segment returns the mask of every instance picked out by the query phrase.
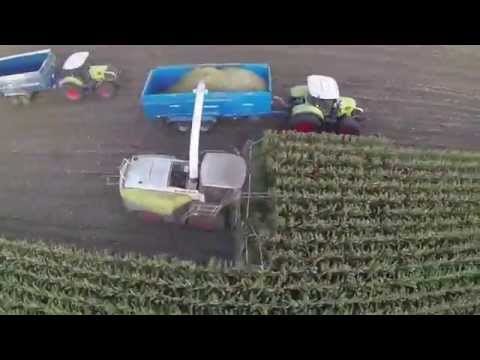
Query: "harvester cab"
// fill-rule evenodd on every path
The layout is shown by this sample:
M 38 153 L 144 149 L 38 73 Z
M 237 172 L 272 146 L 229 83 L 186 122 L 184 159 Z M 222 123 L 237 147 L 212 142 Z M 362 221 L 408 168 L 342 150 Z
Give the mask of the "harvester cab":
M 360 128 L 358 122 L 361 121 L 360 115 L 365 111 L 357 106 L 356 101 L 352 98 L 340 96 L 339 88 L 336 80 L 331 77 L 319 75 L 311 75 L 307 77 L 307 85 L 296 86 L 290 89 L 290 102 L 291 112 L 290 116 L 289 127 L 293 130 L 301 132 L 332 132 L 340 134 L 360 135 Z
M 247 167 L 245 159 L 238 155 L 226 152 L 210 151 L 205 151 L 199 165 L 199 138 L 201 123 L 204 97 L 207 91 L 204 83 L 200 82 L 195 90 L 196 94 L 191 131 L 189 161 L 182 160 L 166 155 L 137 155 L 123 161 L 120 170 L 119 190 L 125 207 L 129 212 L 134 212 L 148 219 L 157 218 L 165 221 L 188 225 L 205 230 L 219 230 L 229 226 L 234 226 L 231 220 L 236 218 L 239 210 L 243 187 L 247 174 Z
M 119 71 L 110 65 L 91 65 L 88 60 L 90 56 L 90 52 L 76 52 L 68 57 L 64 63 L 62 68 L 62 72 L 58 84 L 66 98 L 71 101 L 79 101 L 83 99 L 85 95 L 91 92 L 95 92 L 100 98 L 106 99 L 110 99 L 116 94 Z

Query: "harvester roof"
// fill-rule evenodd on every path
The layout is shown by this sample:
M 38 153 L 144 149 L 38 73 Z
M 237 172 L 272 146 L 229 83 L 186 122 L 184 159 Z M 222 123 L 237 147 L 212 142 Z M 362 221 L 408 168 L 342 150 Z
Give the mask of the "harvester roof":
M 240 189 L 242 188 L 246 178 L 247 169 L 245 161 L 241 156 L 228 153 L 214 152 L 210 152 L 205 154 L 201 164 L 200 175 L 200 181 L 202 186 L 232 189 Z
M 172 163 L 175 159 L 174 157 L 159 155 L 140 155 L 133 157 L 129 165 L 124 184 L 125 188 L 133 188 L 147 190 L 165 190 L 168 185 L 170 172 Z

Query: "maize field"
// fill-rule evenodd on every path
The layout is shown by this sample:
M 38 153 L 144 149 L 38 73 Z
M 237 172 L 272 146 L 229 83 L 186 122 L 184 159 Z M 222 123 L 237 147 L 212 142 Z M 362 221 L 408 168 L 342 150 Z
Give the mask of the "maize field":
M 130 256 L 122 257 L 42 244 L 0 240 L 0 312 L 10 314 L 476 314 L 480 310 L 480 153 L 399 148 L 380 138 L 267 132 L 261 145 L 268 181 L 278 222 L 273 236 L 259 240 L 264 263 L 262 270 L 231 268 L 213 263 L 205 268 L 186 262 Z

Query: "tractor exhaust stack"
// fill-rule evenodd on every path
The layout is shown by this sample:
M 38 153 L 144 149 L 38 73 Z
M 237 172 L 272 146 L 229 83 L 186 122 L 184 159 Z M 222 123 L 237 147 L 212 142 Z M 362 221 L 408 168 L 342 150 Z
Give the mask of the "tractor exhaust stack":
M 200 130 L 202 118 L 204 98 L 207 91 L 204 81 L 200 81 L 197 86 L 196 90 L 193 90 L 196 95 L 193 116 L 192 121 L 190 141 L 189 158 L 189 174 L 188 189 L 196 189 L 198 185 L 199 149 L 199 144 Z

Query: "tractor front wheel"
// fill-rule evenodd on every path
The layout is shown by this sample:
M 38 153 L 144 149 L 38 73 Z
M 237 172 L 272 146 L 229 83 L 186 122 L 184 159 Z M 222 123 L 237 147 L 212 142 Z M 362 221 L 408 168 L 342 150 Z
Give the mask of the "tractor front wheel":
M 343 135 L 350 135 L 359 136 L 360 134 L 360 126 L 358 122 L 352 118 L 348 117 L 345 117 L 339 120 L 338 129 L 338 134 Z
M 102 82 L 96 89 L 96 93 L 100 98 L 105 99 L 112 99 L 116 94 L 116 89 L 117 91 L 115 84 L 111 82 Z
M 62 87 L 62 91 L 66 99 L 73 102 L 78 102 L 82 100 L 84 96 L 84 92 L 82 87 L 72 84 L 67 84 Z
M 321 123 L 320 118 L 313 114 L 309 114 L 303 113 L 305 114 L 297 114 L 292 116 L 289 121 L 289 128 L 297 132 L 307 133 L 314 132 L 321 132 L 322 126 L 321 128 Z

